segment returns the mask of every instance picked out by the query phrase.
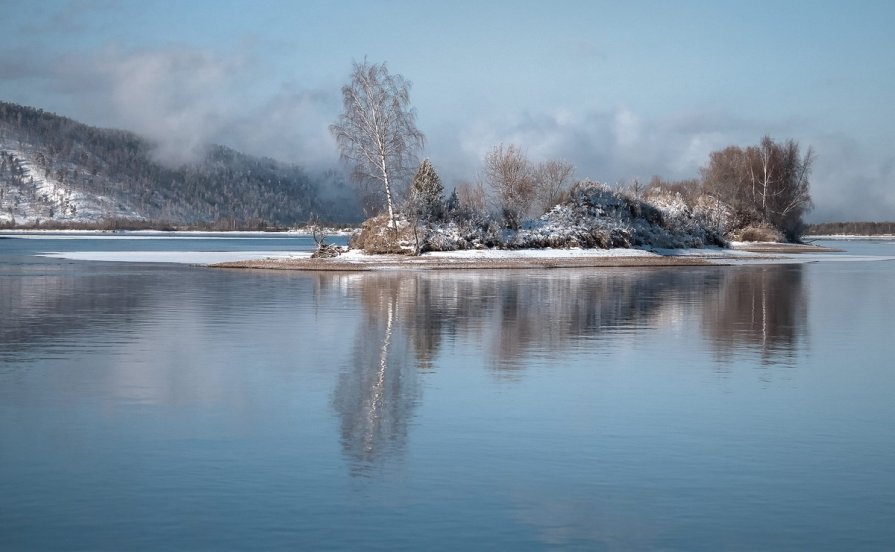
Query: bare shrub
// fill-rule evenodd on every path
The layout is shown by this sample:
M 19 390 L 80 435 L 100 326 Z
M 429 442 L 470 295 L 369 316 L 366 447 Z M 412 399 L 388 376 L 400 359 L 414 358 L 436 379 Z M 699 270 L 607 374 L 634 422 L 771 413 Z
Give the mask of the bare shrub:
M 783 241 L 784 237 L 780 231 L 766 224 L 764 225 L 751 225 L 734 231 L 731 236 L 735 241 L 754 242 L 776 242 Z
M 483 215 L 487 212 L 487 195 L 481 183 L 473 184 L 467 181 L 462 181 L 456 185 L 455 190 L 459 206 L 462 210 Z
M 544 213 L 554 206 L 565 201 L 568 197 L 569 188 L 573 181 L 575 167 L 569 162 L 557 160 L 551 160 L 538 164 L 534 172 L 535 190 L 538 214 Z
M 494 148 L 486 155 L 484 171 L 486 181 L 490 188 L 494 205 L 501 216 L 507 228 L 518 229 L 531 208 L 536 193 L 536 189 L 533 166 L 521 149 L 513 145 L 507 146 L 501 145 Z
M 349 246 L 353 249 L 359 249 L 372 254 L 414 254 L 418 250 L 416 244 L 417 240 L 414 234 L 414 226 L 405 219 L 400 217 L 395 221 L 393 227 L 390 218 L 387 213 L 365 220 L 359 232 L 352 236 Z

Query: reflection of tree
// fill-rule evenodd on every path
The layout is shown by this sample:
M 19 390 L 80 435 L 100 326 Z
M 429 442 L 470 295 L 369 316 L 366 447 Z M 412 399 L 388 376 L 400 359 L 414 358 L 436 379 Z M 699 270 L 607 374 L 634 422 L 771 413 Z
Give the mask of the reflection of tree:
M 341 418 L 342 446 L 353 462 L 355 471 L 362 472 L 390 453 L 402 449 L 406 440 L 407 426 L 419 393 L 413 366 L 408 363 L 408 338 L 398 320 L 406 301 L 399 300 L 402 290 L 402 279 L 372 276 L 360 279 L 360 300 L 364 307 L 364 315 L 356 335 L 351 363 L 340 375 L 334 398 L 334 405 Z
M 769 363 L 780 357 L 790 356 L 796 349 L 807 325 L 807 302 L 803 282 L 803 265 L 744 267 L 726 271 L 719 291 L 705 300 L 702 320 L 706 332 L 719 352 L 729 354 L 737 347 L 744 345 L 760 351 L 763 362 Z

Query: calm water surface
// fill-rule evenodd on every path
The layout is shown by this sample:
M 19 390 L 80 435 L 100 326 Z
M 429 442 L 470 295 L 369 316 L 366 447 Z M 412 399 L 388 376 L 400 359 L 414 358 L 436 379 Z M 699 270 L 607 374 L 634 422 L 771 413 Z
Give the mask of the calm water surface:
M 895 548 L 895 333 L 895 261 L 694 268 L 313 274 L 217 270 L 183 265 L 68 261 L 33 256 L 40 251 L 308 249 L 311 240 L 255 243 L 251 240 L 128 240 L 0 240 L 0 550 L 17 550 L 580 549 L 593 550 L 883 550 Z M 895 255 L 895 241 L 836 243 L 860 255 Z

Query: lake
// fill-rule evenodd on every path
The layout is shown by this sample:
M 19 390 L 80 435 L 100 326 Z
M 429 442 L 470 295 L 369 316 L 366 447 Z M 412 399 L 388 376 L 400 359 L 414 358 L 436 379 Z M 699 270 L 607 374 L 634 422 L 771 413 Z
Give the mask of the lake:
M 182 264 L 70 260 L 35 256 L 46 252 L 283 252 L 311 250 L 310 238 L 274 235 L 165 237 L 125 235 L 99 239 L 77 236 L 0 239 L 0 549 L 9 550 L 883 550 L 895 548 L 895 325 L 895 262 L 872 258 L 895 255 L 895 240 L 819 242 L 849 250 L 822 262 L 734 266 L 450 272 L 309 273 L 220 270 Z

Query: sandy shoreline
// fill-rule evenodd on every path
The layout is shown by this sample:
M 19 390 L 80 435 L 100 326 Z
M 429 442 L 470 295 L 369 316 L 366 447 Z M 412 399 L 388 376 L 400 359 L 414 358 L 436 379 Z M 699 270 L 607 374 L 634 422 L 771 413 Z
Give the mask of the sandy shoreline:
M 732 264 L 738 262 L 763 260 L 772 262 L 780 256 L 807 253 L 831 253 L 839 250 L 816 246 L 785 244 L 750 244 L 736 244 L 732 249 L 681 250 L 664 250 L 657 252 L 642 250 L 575 250 L 465 251 L 427 254 L 417 257 L 394 255 L 369 255 L 353 252 L 332 259 L 288 258 L 272 258 L 234 261 L 208 265 L 217 268 L 319 271 L 443 270 L 492 269 L 541 269 L 564 268 L 699 266 Z
M 479 269 L 530 269 L 608 267 L 698 266 L 709 264 L 706 259 L 693 257 L 668 257 L 662 256 L 612 257 L 530 258 L 506 259 L 452 259 L 382 255 L 378 260 L 372 261 L 354 262 L 329 259 L 276 258 L 228 262 L 209 265 L 214 268 L 226 268 L 317 271 L 373 271 L 396 270 L 456 270 Z

